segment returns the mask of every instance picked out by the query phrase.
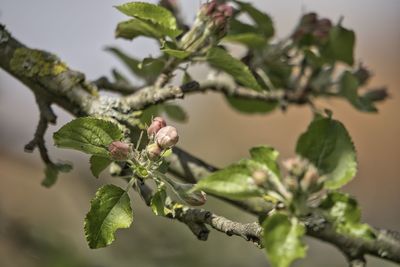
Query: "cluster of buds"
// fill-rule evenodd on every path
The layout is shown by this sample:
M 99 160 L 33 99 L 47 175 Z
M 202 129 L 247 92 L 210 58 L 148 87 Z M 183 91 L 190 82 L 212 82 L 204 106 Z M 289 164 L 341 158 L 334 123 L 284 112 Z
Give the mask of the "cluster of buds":
M 225 3 L 220 3 L 216 0 L 213 0 L 202 5 L 194 23 L 191 29 L 182 37 L 181 42 L 181 47 L 186 50 L 193 52 L 197 52 L 207 47 L 211 44 L 218 42 L 226 33 L 228 29 L 229 21 L 233 14 L 233 8 Z
M 330 20 L 325 18 L 319 19 L 316 13 L 309 13 L 304 15 L 303 15 L 298 26 L 292 36 L 294 41 L 299 41 L 308 36 L 320 43 L 325 43 L 328 39 L 329 33 L 332 27 L 332 24 Z
M 318 191 L 322 188 L 322 184 L 324 179 L 320 176 L 316 167 L 306 159 L 300 157 L 296 157 L 287 160 L 282 163 L 287 170 L 289 175 L 286 180 L 286 184 L 290 191 L 294 192 L 297 191 L 301 191 L 310 193 L 314 193 Z
M 230 6 L 224 3 L 219 3 L 215 0 L 212 1 L 204 4 L 203 4 L 201 8 L 200 9 L 200 15 L 204 17 L 208 20 L 210 21 L 212 27 L 213 27 L 217 34 L 218 34 L 222 33 L 223 35 L 227 32 L 227 27 L 230 17 L 232 17 L 233 13 L 233 8 Z
M 123 161 L 127 160 L 131 158 L 133 154 L 133 144 L 120 141 L 114 141 L 108 145 L 108 150 L 112 159 L 118 161 Z
M 147 130 L 148 137 L 154 141 L 146 147 L 146 151 L 147 155 L 150 160 L 155 160 L 159 158 L 162 152 L 169 148 L 173 146 L 178 142 L 179 138 L 176 128 L 172 126 L 168 126 L 163 118 L 159 117 L 155 117 L 150 125 Z

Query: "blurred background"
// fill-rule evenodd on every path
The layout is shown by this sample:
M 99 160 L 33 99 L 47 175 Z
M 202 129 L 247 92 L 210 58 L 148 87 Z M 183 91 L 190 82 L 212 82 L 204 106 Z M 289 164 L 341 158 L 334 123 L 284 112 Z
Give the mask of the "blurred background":
M 30 154 L 23 153 L 23 146 L 32 138 L 38 119 L 38 113 L 32 93 L 20 83 L 0 69 L 0 267 L 25 266 L 231 266 L 268 266 L 263 252 L 242 239 L 212 232 L 207 242 L 198 241 L 184 225 L 164 218 L 153 216 L 150 210 L 135 196 L 133 200 L 134 222 L 130 229 L 118 231 L 116 242 L 106 249 L 90 250 L 87 246 L 83 231 L 83 219 L 89 208 L 89 202 L 99 185 L 113 181 L 105 172 L 98 181 L 89 172 L 88 157 L 80 153 L 52 148 L 51 133 L 73 117 L 56 107 L 59 125 L 51 127 L 47 135 L 49 151 L 53 159 L 70 160 L 75 166 L 70 174 L 63 174 L 53 188 L 47 189 L 40 185 L 43 175 L 43 165 L 37 152 Z M 400 230 L 400 210 L 397 205 L 399 200 L 400 144 L 399 101 L 400 67 L 400 0 L 375 1 L 367 0 L 339 1 L 317 0 L 267 1 L 250 1 L 273 17 L 278 38 L 287 36 L 296 25 L 302 13 L 313 11 L 336 22 L 343 14 L 345 27 L 353 29 L 357 33 L 356 59 L 365 63 L 374 73 L 370 86 L 388 85 L 391 98 L 378 106 L 379 114 L 359 113 L 345 101 L 318 101 L 318 105 L 332 109 L 335 117 L 345 124 L 352 137 L 358 151 L 359 171 L 356 178 L 344 189 L 359 200 L 363 213 L 363 219 L 375 226 Z M 114 29 L 117 23 L 126 18 L 112 7 L 122 1 L 20 0 L 0 0 L 0 21 L 21 41 L 31 47 L 43 49 L 55 53 L 72 68 L 84 72 L 90 80 L 110 73 L 111 68 L 117 68 L 126 74 L 130 74 L 116 59 L 104 51 L 105 45 L 115 45 L 136 56 L 143 57 L 159 52 L 154 42 L 140 37 L 134 43 L 114 39 Z M 176 102 L 184 106 L 190 118 L 187 124 L 177 124 L 181 137 L 180 146 L 213 164 L 222 167 L 247 155 L 248 148 L 260 144 L 269 144 L 281 151 L 281 158 L 292 157 L 297 138 L 306 128 L 312 116 L 308 108 L 290 107 L 286 113 L 277 111 L 265 116 L 258 115 L 246 116 L 233 111 L 219 94 L 209 93 L 191 96 Z M 306 239 L 310 247 L 307 259 L 296 262 L 295 266 L 347 266 L 343 257 L 334 247 L 312 239 Z M 220 202 L 210 200 L 206 207 L 219 214 L 249 223 L 253 218 Z M 184 16 L 187 22 L 192 21 L 202 0 L 184 0 L 182 4 Z M 207 78 L 207 70 L 200 68 L 190 71 L 196 79 Z M 368 257 L 368 266 L 395 266 L 395 265 Z

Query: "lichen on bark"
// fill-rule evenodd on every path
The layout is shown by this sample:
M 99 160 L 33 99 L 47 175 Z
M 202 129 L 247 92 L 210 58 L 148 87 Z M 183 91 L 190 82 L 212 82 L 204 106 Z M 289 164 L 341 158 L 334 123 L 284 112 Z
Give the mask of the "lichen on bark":
M 59 58 L 54 55 L 40 50 L 25 48 L 16 49 L 10 62 L 11 69 L 22 76 L 33 77 L 37 76 L 41 77 L 46 76 L 56 76 L 68 70 L 66 64 L 62 62 Z

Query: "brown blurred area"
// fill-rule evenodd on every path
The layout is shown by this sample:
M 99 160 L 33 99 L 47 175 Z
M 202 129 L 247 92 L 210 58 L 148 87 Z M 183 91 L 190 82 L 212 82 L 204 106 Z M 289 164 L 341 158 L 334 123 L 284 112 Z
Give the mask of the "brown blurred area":
M 117 241 L 107 249 L 88 250 L 83 231 L 83 219 L 89 208 L 89 202 L 98 186 L 105 183 L 119 183 L 105 174 L 97 181 L 89 172 L 88 157 L 76 152 L 59 150 L 52 147 L 51 133 L 72 118 L 58 108 L 59 124 L 48 131 L 47 142 L 53 159 L 71 160 L 75 167 L 71 173 L 62 175 L 54 187 L 48 190 L 40 185 L 43 173 L 38 153 L 30 154 L 23 153 L 23 146 L 32 138 L 38 115 L 33 96 L 27 88 L 1 70 L 0 75 L 0 266 L 191 266 L 267 266 L 264 252 L 238 238 L 212 232 L 207 242 L 197 241 L 185 225 L 152 215 L 137 196 L 133 197 L 134 221 L 132 228 L 117 232 Z M 359 170 L 357 176 L 344 190 L 357 198 L 361 206 L 364 220 L 378 227 L 400 230 L 400 211 L 398 207 L 400 182 L 400 90 L 400 52 L 400 2 L 396 0 L 378 1 L 329 1 L 325 0 L 281 1 L 251 1 L 273 17 L 279 38 L 285 36 L 295 25 L 301 14 L 308 11 L 314 11 L 335 21 L 344 16 L 344 25 L 355 30 L 357 35 L 356 59 L 366 64 L 375 74 L 370 83 L 370 87 L 387 85 L 391 98 L 378 106 L 379 114 L 359 113 L 345 101 L 319 100 L 316 105 L 333 110 L 335 117 L 344 123 L 351 135 L 358 151 Z M 91 80 L 108 73 L 112 67 L 123 67 L 101 49 L 106 45 L 115 44 L 138 56 L 155 53 L 154 44 L 141 39 L 133 44 L 113 39 L 113 31 L 116 23 L 124 18 L 111 8 L 122 1 L 40 1 L 0 0 L 0 19 L 17 38 L 29 45 L 55 52 L 72 67 L 84 71 Z M 249 148 L 261 144 L 270 144 L 280 151 L 282 159 L 292 156 L 297 138 L 306 128 L 311 118 L 311 113 L 306 107 L 290 107 L 286 113 L 276 111 L 266 116 L 256 115 L 250 117 L 231 110 L 220 95 L 209 93 L 189 97 L 177 102 L 185 107 L 191 120 L 185 124 L 177 124 L 181 137 L 180 146 L 209 162 L 221 167 L 246 156 Z M 310 246 L 307 258 L 294 264 L 298 266 L 347 266 L 343 256 L 333 247 L 311 239 L 306 239 Z M 222 215 L 249 223 L 253 218 L 218 201 L 210 200 L 206 207 Z M 186 19 L 190 22 L 199 5 L 199 1 L 182 1 Z M 368 257 L 369 266 L 395 266 L 395 265 Z M 199 67 L 192 72 L 194 77 L 200 79 L 207 77 L 207 71 Z

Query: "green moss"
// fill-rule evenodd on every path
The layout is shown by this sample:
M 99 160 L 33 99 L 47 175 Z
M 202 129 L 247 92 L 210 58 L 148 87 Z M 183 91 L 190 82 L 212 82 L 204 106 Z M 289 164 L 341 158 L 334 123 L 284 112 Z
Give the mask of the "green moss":
M 55 56 L 49 53 L 44 52 L 39 50 L 24 48 L 19 48 L 15 50 L 13 57 L 10 62 L 11 69 L 21 75 L 29 77 L 40 76 L 56 76 L 68 70 L 67 66 L 62 62 Z

